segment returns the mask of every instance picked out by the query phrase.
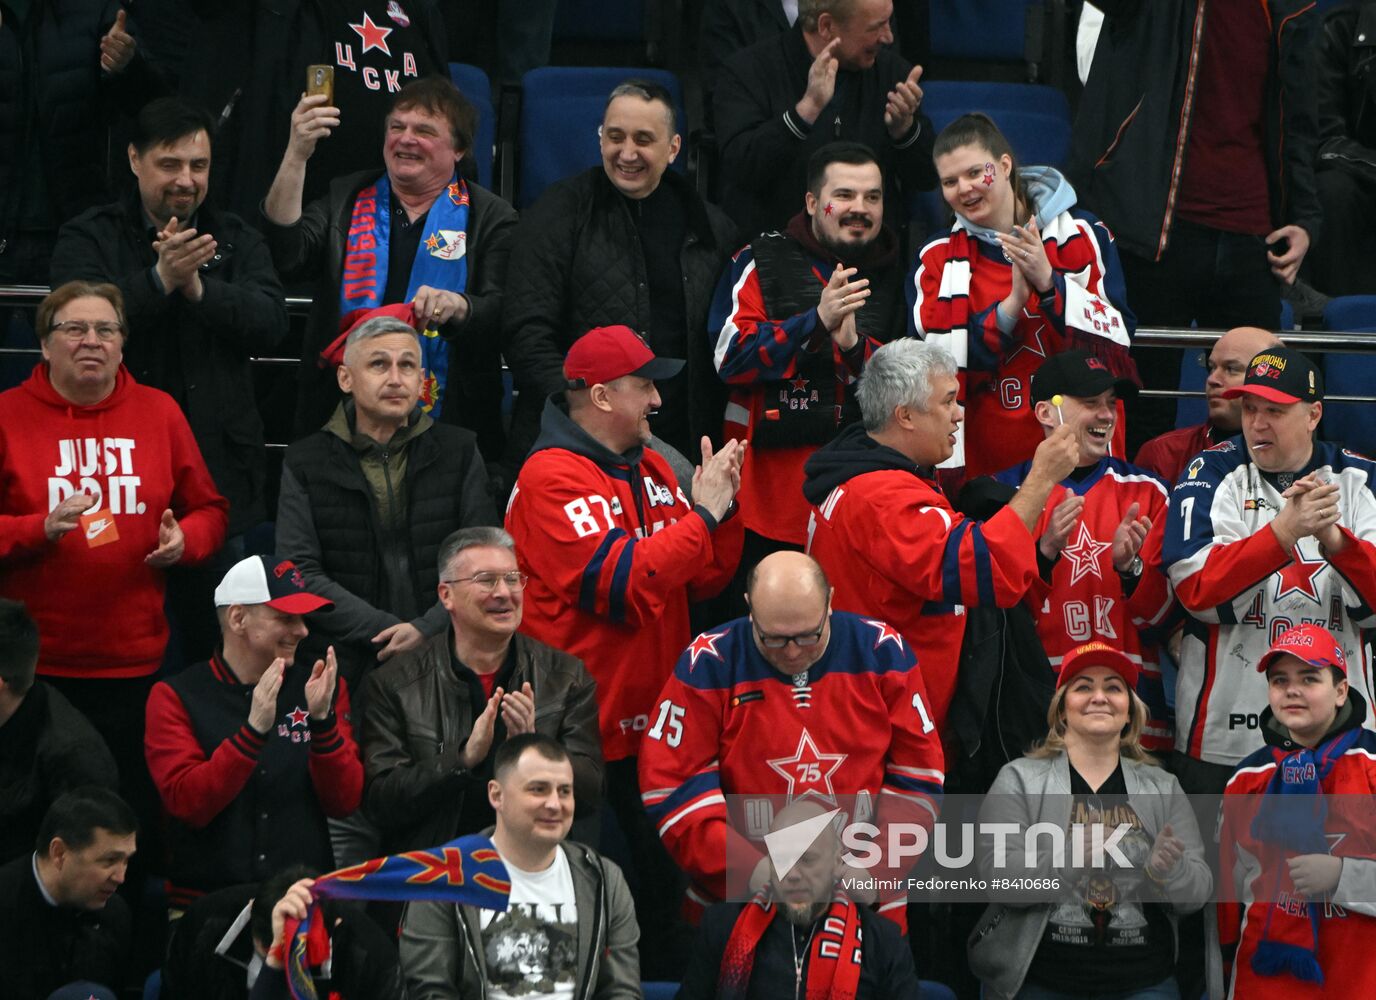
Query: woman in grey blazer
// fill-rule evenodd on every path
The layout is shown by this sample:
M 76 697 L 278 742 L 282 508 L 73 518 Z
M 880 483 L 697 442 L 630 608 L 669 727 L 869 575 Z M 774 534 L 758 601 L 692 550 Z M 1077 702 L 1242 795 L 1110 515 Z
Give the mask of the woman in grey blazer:
M 981 809 L 980 869 L 993 901 L 967 942 L 971 968 L 985 985 L 985 996 L 1038 1000 L 1111 996 L 1117 1000 L 1173 1000 L 1180 995 L 1174 977 L 1177 916 L 1200 909 L 1211 894 L 1212 878 L 1192 810 L 1176 779 L 1158 766 L 1139 744 L 1147 710 L 1134 691 L 1139 666 L 1126 655 L 1102 642 L 1090 642 L 1066 655 L 1048 715 L 1050 730 L 1045 740 L 1025 757 L 1003 766 Z M 1007 838 L 1011 850 L 996 851 L 996 838 L 985 833 L 996 823 L 1015 825 L 1019 832 L 1044 823 L 1036 842 L 1040 850 L 1025 857 L 1021 837 Z M 1102 865 L 1095 867 L 1095 825 L 1102 826 Z M 1064 851 L 1051 846 L 1061 838 Z

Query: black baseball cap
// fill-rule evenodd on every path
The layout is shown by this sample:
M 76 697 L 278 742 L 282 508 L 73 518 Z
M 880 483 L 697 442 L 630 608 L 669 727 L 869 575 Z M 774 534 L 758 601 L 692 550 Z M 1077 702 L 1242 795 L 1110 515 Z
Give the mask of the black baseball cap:
M 1298 350 L 1277 346 L 1265 350 L 1252 358 L 1242 385 L 1227 390 L 1221 394 L 1223 398 L 1231 399 L 1246 394 L 1252 394 L 1272 402 L 1287 404 L 1298 402 L 1316 402 L 1324 399 L 1324 383 L 1321 371 Z
M 1103 360 L 1083 350 L 1073 349 L 1050 356 L 1034 373 L 1031 382 L 1031 398 L 1034 403 L 1048 400 L 1058 394 L 1071 397 L 1091 398 L 1112 388 L 1120 399 L 1136 395 L 1137 385 L 1129 379 L 1115 377 Z

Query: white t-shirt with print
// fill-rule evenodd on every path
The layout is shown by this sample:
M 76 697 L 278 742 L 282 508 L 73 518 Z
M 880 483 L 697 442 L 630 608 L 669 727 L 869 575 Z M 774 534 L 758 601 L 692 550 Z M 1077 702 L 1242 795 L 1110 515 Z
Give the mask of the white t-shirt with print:
M 577 907 L 571 870 L 563 847 L 558 848 L 553 864 L 543 871 L 530 872 L 519 869 L 503 857 L 511 882 L 509 909 L 505 912 L 484 910 L 481 917 L 482 944 L 487 973 L 488 995 L 493 1000 L 569 1000 L 573 995 L 577 979 L 578 951 Z

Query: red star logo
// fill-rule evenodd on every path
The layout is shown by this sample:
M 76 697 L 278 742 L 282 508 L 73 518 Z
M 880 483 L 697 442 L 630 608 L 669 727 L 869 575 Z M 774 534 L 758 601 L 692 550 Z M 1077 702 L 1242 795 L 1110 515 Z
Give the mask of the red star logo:
M 726 635 L 725 631 L 714 633 L 704 633 L 697 636 L 687 648 L 690 655 L 690 672 L 695 667 L 698 656 L 703 653 L 709 653 L 719 660 L 723 659 L 721 654 L 715 646 L 715 642 Z
M 828 202 L 825 207 L 824 214 L 827 216 L 831 216 L 833 213 L 833 208 L 832 203 Z
M 891 641 L 902 651 L 904 646 L 902 638 L 898 631 L 883 621 L 864 619 L 865 624 L 877 629 L 878 635 L 873 648 L 877 649 L 882 643 Z
M 1328 564 L 1322 557 L 1307 559 L 1297 545 L 1292 555 L 1292 561 L 1279 571 L 1275 600 L 1279 600 L 1291 593 L 1299 593 L 1318 604 L 1322 603 L 1315 580 Z
M 1096 315 L 1106 315 L 1107 311 L 1107 308 L 1101 299 L 1096 296 L 1091 299 L 1091 307 Z
M 808 731 L 804 727 L 796 752 L 792 757 L 767 760 L 767 764 L 788 782 L 788 796 L 790 800 L 810 794 L 814 794 L 832 802 L 836 799 L 830 778 L 844 762 L 846 754 L 824 754 L 819 752 Z
M 370 15 L 365 12 L 361 23 L 348 25 L 359 35 L 362 41 L 361 55 L 375 48 L 390 57 L 390 51 L 385 39 L 394 29 L 377 25 L 372 21 Z
M 1024 351 L 1044 359 L 1048 355 L 1042 339 L 1042 334 L 1044 330 L 1044 323 L 1040 323 L 1030 335 L 1025 335 L 1025 339 L 1017 348 L 1007 355 L 1004 363 L 1006 367 L 1020 353 Z M 1030 318 L 1040 319 L 1024 309 L 1024 314 Z
M 1082 520 L 1074 544 L 1063 549 L 1062 555 L 1072 563 L 1072 574 L 1070 585 L 1076 584 L 1084 577 L 1090 575 L 1102 580 L 1103 575 L 1099 566 L 1099 559 L 1102 554 L 1112 548 L 1112 543 L 1097 542 L 1090 534 L 1088 526 Z
M 437 235 L 431 234 L 425 241 L 428 248 L 433 250 L 439 246 L 440 242 Z
M 799 392 L 807 392 L 808 381 L 809 380 L 800 376 L 790 380 L 792 391 Z
M 292 726 L 304 726 L 308 724 L 309 713 L 298 705 L 292 712 L 288 713 L 288 717 Z

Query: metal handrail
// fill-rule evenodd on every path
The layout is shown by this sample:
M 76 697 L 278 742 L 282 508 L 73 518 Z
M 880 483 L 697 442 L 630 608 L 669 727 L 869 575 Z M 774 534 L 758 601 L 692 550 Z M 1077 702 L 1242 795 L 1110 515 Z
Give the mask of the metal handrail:
M 1312 353 L 1376 353 L 1376 334 L 1355 332 L 1281 330 L 1280 334 L 1287 345 Z M 1138 327 L 1133 336 L 1133 345 L 1166 348 L 1210 347 L 1226 330 L 1160 327 Z M 51 290 L 45 285 L 0 285 L 0 302 L 9 301 L 19 305 L 37 305 Z M 1139 396 L 1151 398 L 1204 398 L 1205 392 L 1177 389 L 1141 389 Z M 284 300 L 289 314 L 306 315 L 314 303 L 310 297 L 287 296 Z M 278 357 L 250 357 L 250 364 L 270 366 L 298 366 L 301 359 Z M 1376 403 L 1376 395 L 1330 395 L 1325 400 L 1331 403 Z M 37 348 L 0 347 L 0 355 L 40 355 Z

